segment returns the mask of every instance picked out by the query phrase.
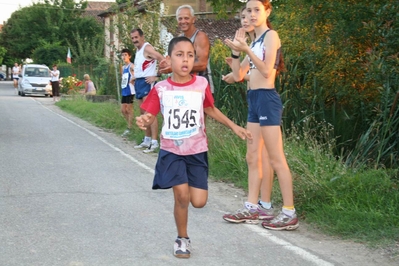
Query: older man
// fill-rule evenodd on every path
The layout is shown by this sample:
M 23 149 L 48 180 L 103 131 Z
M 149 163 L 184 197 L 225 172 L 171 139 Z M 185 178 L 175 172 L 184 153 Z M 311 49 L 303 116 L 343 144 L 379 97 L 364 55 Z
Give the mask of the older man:
M 194 13 L 194 9 L 189 5 L 183 5 L 177 8 L 176 17 L 178 24 L 179 29 L 182 31 L 182 36 L 189 38 L 194 45 L 196 56 L 192 73 L 201 76 L 205 77 L 208 81 L 210 86 L 211 92 L 214 93 L 214 87 L 211 75 L 210 67 L 209 62 L 210 46 L 210 42 L 208 37 L 206 33 L 200 30 L 195 27 L 195 23 L 196 19 Z M 170 73 L 171 71 L 170 67 L 165 60 L 160 63 L 160 73 Z

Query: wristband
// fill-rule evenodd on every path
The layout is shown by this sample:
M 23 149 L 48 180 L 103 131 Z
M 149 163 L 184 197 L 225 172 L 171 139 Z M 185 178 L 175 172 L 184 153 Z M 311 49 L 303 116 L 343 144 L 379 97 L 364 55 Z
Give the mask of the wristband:
M 238 59 L 241 57 L 238 55 L 234 55 L 236 54 L 231 53 L 231 57 L 234 59 Z

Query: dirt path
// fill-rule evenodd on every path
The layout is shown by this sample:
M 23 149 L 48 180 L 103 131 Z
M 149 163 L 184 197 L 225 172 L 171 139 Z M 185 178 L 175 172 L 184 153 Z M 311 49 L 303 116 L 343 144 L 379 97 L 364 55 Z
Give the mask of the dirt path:
M 343 240 L 336 237 L 328 236 L 319 232 L 310 225 L 300 220 L 300 226 L 297 230 L 290 232 L 283 231 L 281 232 L 270 232 L 274 235 L 292 244 L 328 260 L 333 260 L 339 265 L 363 266 L 382 265 L 386 266 L 391 265 L 399 266 L 399 243 L 395 246 L 383 248 L 370 248 L 363 244 L 348 240 Z M 220 182 L 210 182 L 210 195 L 223 202 L 233 210 L 238 209 L 244 200 L 246 195 L 244 191 L 233 186 L 233 185 Z

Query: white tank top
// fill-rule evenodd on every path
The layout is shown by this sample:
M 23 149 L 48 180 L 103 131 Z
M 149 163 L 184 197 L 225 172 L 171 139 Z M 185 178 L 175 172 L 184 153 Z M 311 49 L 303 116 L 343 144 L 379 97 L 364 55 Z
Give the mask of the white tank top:
M 157 60 L 151 59 L 146 59 L 144 56 L 144 52 L 146 45 L 150 45 L 147 41 L 141 48 L 141 49 L 136 52 L 134 63 L 134 77 L 137 78 L 143 78 L 152 76 L 156 76 L 156 68 Z

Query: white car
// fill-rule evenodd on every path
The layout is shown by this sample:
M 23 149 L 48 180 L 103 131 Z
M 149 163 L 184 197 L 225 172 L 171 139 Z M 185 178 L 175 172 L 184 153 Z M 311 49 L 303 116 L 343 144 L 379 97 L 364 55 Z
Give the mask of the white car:
M 18 87 L 18 93 L 20 96 L 24 96 L 27 94 L 31 94 L 48 96 L 51 95 L 51 85 L 49 86 L 51 78 L 50 73 L 50 69 L 46 65 L 32 64 L 23 65 L 21 73 L 19 74 Z

